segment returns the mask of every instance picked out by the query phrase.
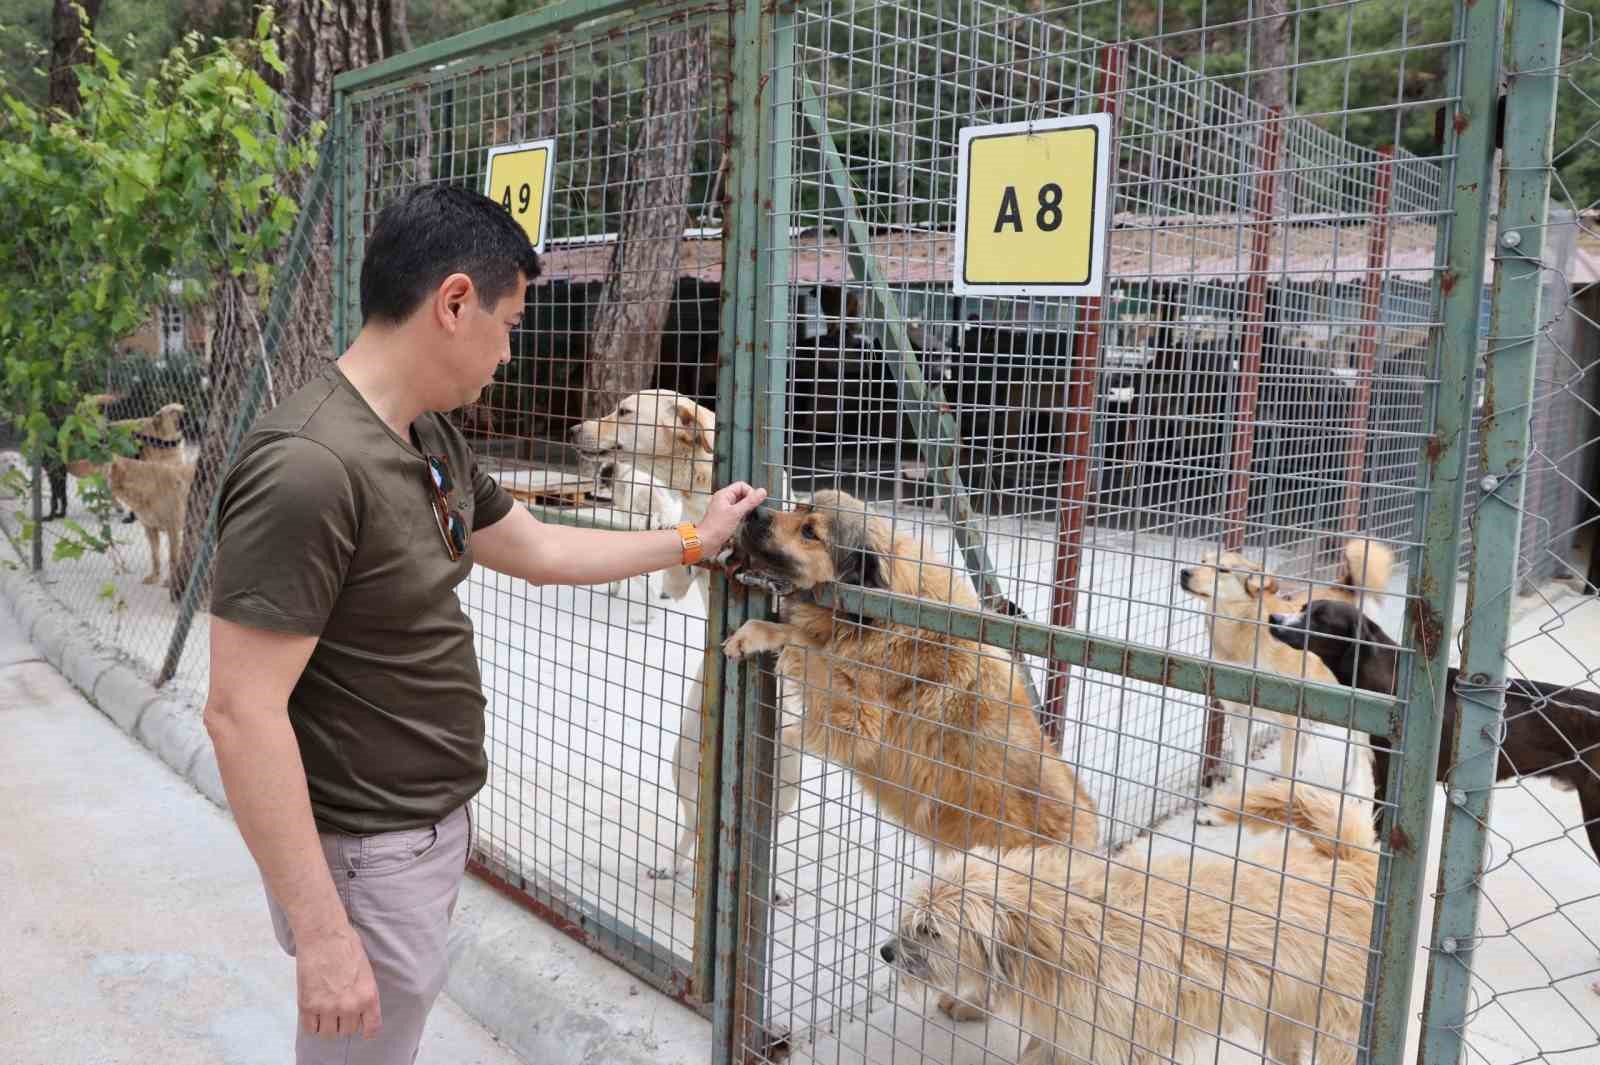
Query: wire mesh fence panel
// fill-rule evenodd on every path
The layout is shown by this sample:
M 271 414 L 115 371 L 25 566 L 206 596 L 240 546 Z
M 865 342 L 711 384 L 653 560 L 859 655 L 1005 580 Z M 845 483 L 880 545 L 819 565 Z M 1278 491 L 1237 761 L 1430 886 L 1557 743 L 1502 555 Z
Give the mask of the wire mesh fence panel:
M 346 121 L 357 153 L 347 173 L 346 330 L 353 331 L 362 239 L 385 204 L 419 183 L 446 182 L 488 192 L 542 242 L 541 271 L 529 287 L 510 362 L 477 401 L 454 413 L 486 472 L 545 521 L 625 529 L 665 528 L 702 519 L 712 490 L 722 255 L 719 206 L 727 115 L 727 10 L 703 4 L 670 4 L 651 13 L 534 36 L 487 59 L 475 56 L 350 93 Z M 685 993 L 696 951 L 697 838 L 700 804 L 700 720 L 707 603 L 707 571 L 680 568 L 596 587 L 535 586 L 479 568 L 460 589 L 476 632 L 488 711 L 489 782 L 477 800 L 477 860 L 534 907 L 672 992 Z M 518 150 L 546 153 L 530 168 L 503 167 Z
M 1418 1037 L 1424 1062 L 1580 1062 L 1600 1054 L 1600 1026 L 1595 1007 L 1600 990 L 1600 725 L 1600 574 L 1594 563 L 1600 441 L 1596 285 L 1590 250 L 1600 245 L 1593 223 L 1599 194 L 1584 158 L 1592 154 L 1600 74 L 1593 11 L 1541 1 L 1512 8 L 1506 29 L 1504 128 L 1491 296 L 1485 311 L 1482 381 L 1464 522 L 1470 530 L 1468 607 L 1446 697 L 1438 780 L 1445 786 L 1438 892 L 1429 900 L 1433 927 L 1430 979 Z
M 1266 64 L 1207 67 L 1219 37 L 1243 42 L 1271 19 L 1253 10 L 1218 17 L 1177 5 L 1063 4 L 1025 12 L 976 0 L 863 4 L 818 0 L 775 15 L 766 112 L 772 133 L 771 221 L 760 254 L 759 460 L 783 499 L 743 536 L 733 577 L 780 596 L 780 618 L 738 630 L 730 654 L 764 658 L 776 744 L 749 734 L 752 789 L 772 798 L 747 824 L 762 858 L 748 874 L 737 1058 L 860 1061 L 1096 1060 L 1125 1060 L 1131 1045 L 1155 1060 L 1355 1060 L 1387 937 L 1410 920 L 1388 888 L 1389 840 L 1355 824 L 1420 831 L 1419 810 L 1375 799 L 1367 732 L 1383 732 L 1401 765 L 1427 755 L 1393 712 L 1380 727 L 1347 689 L 1285 717 L 1174 679 L 1179 659 L 1334 685 L 1323 659 L 1268 633 L 1267 618 L 1325 598 L 1401 636 L 1427 495 L 1419 474 L 1439 392 L 1440 278 L 1454 191 L 1442 175 L 1451 158 L 1406 64 L 1449 82 L 1461 38 L 1450 16 L 1362 4 L 1288 17 L 1293 110 L 1258 102 Z M 1105 113 L 1112 136 L 1106 284 L 1102 296 L 957 295 L 961 130 Z M 1320 906 L 1311 971 L 1227 937 L 1259 916 L 1293 939 L 1299 905 Z M 1231 819 L 1240 788 L 1277 831 L 1265 845 Z M 1381 57 L 1402 72 L 1389 87 L 1351 84 Z M 1286 818 L 1344 842 L 1303 851 Z M 1042 188 L 1018 188 L 1023 220 L 1052 208 Z M 1400 701 L 1408 698 L 1412 647 L 1394 653 Z M 1328 892 L 1349 894 L 1332 907 L 1349 926 L 1327 928 Z M 1284 805 L 1288 779 L 1308 805 Z M 991 846 L 1019 848 L 996 864 Z
M 157 465 L 181 456 L 193 477 L 171 589 L 142 583 L 155 500 L 126 491 L 89 523 L 68 475 L 69 514 L 111 550 L 47 567 L 52 593 L 149 673 L 194 691 L 204 683 L 208 505 L 241 426 L 313 373 L 359 330 L 363 242 L 383 205 L 421 183 L 487 189 L 542 246 L 509 366 L 456 418 L 488 472 L 546 522 L 655 529 L 700 518 L 720 469 L 772 485 L 774 502 L 744 528 L 721 577 L 683 568 L 606 587 L 537 587 L 478 568 L 462 589 L 488 698 L 489 783 L 477 800 L 476 865 L 543 916 L 716 1019 L 716 1060 L 915 1061 L 1401 1061 L 1589 1060 L 1597 1046 L 1594 845 L 1600 777 L 1592 746 L 1600 512 L 1600 335 L 1592 18 L 1542 0 L 1513 6 L 1505 126 L 1491 129 L 1500 14 L 1472 4 L 1238 5 L 815 0 L 769 9 L 745 5 L 575 3 L 520 17 L 488 48 L 453 47 L 341 81 L 330 151 L 264 317 L 262 294 L 226 284 L 202 330 L 159 308 L 146 351 L 115 358 L 95 385 Z M 1031 138 L 1086 114 L 1106 117 L 1105 283 L 1092 295 L 960 293 L 963 130 L 1020 124 Z M 1065 199 L 1000 161 L 985 176 L 1017 179 L 982 228 L 1050 231 Z M 1486 162 L 1501 135 L 1508 151 L 1499 246 L 1472 229 L 1496 175 Z M 1555 124 L 1553 203 L 1527 208 L 1541 131 Z M 1431 906 L 1432 862 L 1443 870 L 1432 953 L 1410 950 Z M 1430 783 L 1441 725 L 1451 800 L 1435 811 Z M 1446 643 L 1464 619 L 1470 662 L 1445 682 Z M 1559 82 L 1553 119 L 1528 84 Z M 781 613 L 710 639 L 773 601 Z M 27 500 L 0 509 L 15 543 Z

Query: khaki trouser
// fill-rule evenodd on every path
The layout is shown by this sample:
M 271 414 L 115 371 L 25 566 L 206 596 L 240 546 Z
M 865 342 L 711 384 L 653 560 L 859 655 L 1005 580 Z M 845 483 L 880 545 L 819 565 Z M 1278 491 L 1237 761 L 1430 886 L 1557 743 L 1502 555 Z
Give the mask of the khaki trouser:
M 409 1065 L 414 1061 L 427 1017 L 447 974 L 447 931 L 468 857 L 472 829 L 468 802 L 433 827 L 360 837 L 325 832 L 319 835 L 340 898 L 368 956 L 380 995 L 381 1025 L 377 1038 L 367 1041 L 358 1035 L 329 1039 L 297 1030 L 296 1065 Z M 296 950 L 287 917 L 268 891 L 267 899 L 278 942 L 292 957 Z

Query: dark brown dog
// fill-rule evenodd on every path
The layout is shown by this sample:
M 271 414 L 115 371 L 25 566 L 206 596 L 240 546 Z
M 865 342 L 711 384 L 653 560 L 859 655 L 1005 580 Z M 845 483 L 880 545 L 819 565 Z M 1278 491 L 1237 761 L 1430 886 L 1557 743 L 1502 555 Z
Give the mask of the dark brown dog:
M 1591 847 L 1600 861 L 1600 695 L 1579 688 L 1509 678 L 1504 711 L 1504 739 L 1498 755 L 1496 781 L 1522 776 L 1547 776 L 1557 786 L 1577 791 Z M 1271 635 L 1292 647 L 1314 652 L 1343 685 L 1389 694 L 1395 691 L 1398 647 L 1379 625 L 1354 606 L 1340 601 L 1318 600 L 1294 616 L 1270 615 Z M 1445 782 L 1451 759 L 1450 740 L 1458 719 L 1457 668 L 1448 670 L 1436 781 Z M 1380 817 L 1386 790 L 1391 743 L 1388 737 L 1371 735 L 1375 784 L 1375 817 Z

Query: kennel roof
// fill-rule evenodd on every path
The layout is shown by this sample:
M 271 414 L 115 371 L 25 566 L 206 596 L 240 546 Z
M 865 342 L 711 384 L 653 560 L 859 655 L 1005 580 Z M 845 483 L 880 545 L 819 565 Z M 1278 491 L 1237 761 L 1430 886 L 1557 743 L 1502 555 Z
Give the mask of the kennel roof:
M 1254 224 L 1243 215 L 1173 216 L 1121 214 L 1114 220 L 1109 274 L 1122 281 L 1191 279 L 1224 283 L 1241 279 L 1248 273 Z M 1276 220 L 1269 225 L 1268 274 L 1295 282 L 1357 283 L 1365 277 L 1372 226 L 1368 221 L 1309 216 Z M 863 250 L 875 255 L 887 284 L 948 284 L 953 272 L 954 238 L 952 233 L 924 230 L 875 230 Z M 793 230 L 790 241 L 790 277 L 798 284 L 839 284 L 853 279 L 845 244 L 834 230 Z M 1432 220 L 1391 220 L 1385 272 L 1389 278 L 1426 282 L 1434 272 L 1437 228 Z M 545 276 L 579 281 L 604 279 L 610 266 L 616 236 L 552 242 L 544 256 Z M 677 258 L 679 275 L 720 283 L 722 271 L 721 229 L 713 228 L 690 231 L 680 242 Z M 1569 266 L 1571 282 L 1578 285 L 1600 280 L 1600 242 L 1583 241 Z

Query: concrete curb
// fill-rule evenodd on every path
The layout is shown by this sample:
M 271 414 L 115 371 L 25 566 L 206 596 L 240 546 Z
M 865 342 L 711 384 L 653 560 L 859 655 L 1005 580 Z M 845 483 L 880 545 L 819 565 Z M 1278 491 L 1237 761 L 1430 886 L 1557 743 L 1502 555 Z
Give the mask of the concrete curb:
M 202 755 L 210 760 L 214 777 L 215 759 L 200 723 L 199 709 L 172 694 L 153 687 L 126 659 L 101 644 L 98 635 L 40 589 L 25 571 L 0 571 L 0 586 L 10 610 L 41 655 L 117 726 L 157 754 L 176 773 L 195 784 L 191 771 Z
M 451 998 L 486 1030 L 529 1062 L 564 1061 L 626 1065 L 701 1065 L 709 1055 L 711 1029 L 706 1019 L 645 985 L 512 902 L 471 875 L 464 881 L 450 933 L 451 972 L 446 989 Z M 213 749 L 204 729 L 199 707 L 172 692 L 155 688 L 123 657 L 101 645 L 97 635 L 41 589 L 24 570 L 0 569 L 0 612 L 8 608 L 36 649 L 94 706 L 225 812 L 228 807 Z

